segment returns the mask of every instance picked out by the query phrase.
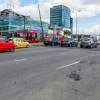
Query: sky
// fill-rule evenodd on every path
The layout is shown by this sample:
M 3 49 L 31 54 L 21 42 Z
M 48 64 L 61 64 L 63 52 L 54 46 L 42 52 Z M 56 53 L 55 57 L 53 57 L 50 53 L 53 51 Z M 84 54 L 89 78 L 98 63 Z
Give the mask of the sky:
M 12 10 L 13 10 L 18 13 L 26 15 L 31 17 L 31 18 L 39 20 L 38 5 L 39 3 L 42 17 L 42 20 L 47 22 L 50 23 L 50 8 L 56 5 L 64 5 L 70 8 L 71 10 L 71 16 L 74 20 L 73 31 L 74 35 L 76 32 L 76 13 L 77 13 L 78 33 L 79 34 L 91 34 L 98 35 L 100 30 L 100 5 L 99 7 L 100 3 L 100 0 L 0 0 L 0 10 L 7 9 L 7 5 L 8 3 L 8 8 L 10 8 L 9 3 L 10 3 L 13 5 L 11 6 Z

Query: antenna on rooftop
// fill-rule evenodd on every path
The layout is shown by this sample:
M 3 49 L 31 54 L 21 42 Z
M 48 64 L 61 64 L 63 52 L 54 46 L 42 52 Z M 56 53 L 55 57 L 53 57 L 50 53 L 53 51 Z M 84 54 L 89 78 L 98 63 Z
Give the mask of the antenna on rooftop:
M 9 9 L 9 7 L 11 11 L 14 7 L 14 6 L 10 0 L 10 3 L 7 3 L 7 9 Z

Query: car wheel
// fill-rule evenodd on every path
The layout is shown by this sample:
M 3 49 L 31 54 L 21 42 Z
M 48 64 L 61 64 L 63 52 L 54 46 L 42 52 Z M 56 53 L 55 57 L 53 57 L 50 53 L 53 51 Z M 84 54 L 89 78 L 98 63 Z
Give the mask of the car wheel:
M 97 45 L 94 47 L 97 48 Z
M 75 48 L 76 47 L 79 45 L 75 44 Z
M 63 47 L 63 44 L 61 44 L 61 47 Z
M 33 40 L 33 43 L 35 43 L 35 40 Z
M 28 48 L 30 47 L 29 44 L 25 47 Z
M 68 44 L 68 47 L 71 47 L 71 44 Z
M 53 44 L 52 42 L 52 46 L 55 46 L 54 42 Z
M 82 44 L 81 46 L 80 44 L 80 48 L 83 48 Z
M 10 47 L 9 51 L 12 52 L 14 52 L 14 47 Z
M 16 44 L 15 46 L 16 50 L 18 48 Z
M 92 44 L 91 46 L 90 44 L 90 48 L 93 48 Z
M 43 44 L 46 46 L 47 46 L 47 44 Z

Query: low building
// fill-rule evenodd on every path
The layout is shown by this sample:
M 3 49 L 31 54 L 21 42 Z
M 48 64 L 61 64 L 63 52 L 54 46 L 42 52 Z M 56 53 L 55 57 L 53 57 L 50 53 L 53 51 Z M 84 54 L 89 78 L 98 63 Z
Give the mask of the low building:
M 6 9 L 0 12 L 0 34 L 1 36 L 5 36 L 6 37 L 7 36 L 12 37 L 14 32 L 14 31 L 21 30 L 26 30 L 40 32 L 41 34 L 41 26 L 40 21 L 36 20 L 33 19 L 28 16 L 25 16 L 20 14 L 8 9 Z M 44 33 L 48 33 L 48 23 L 47 22 L 43 22 L 43 29 Z
M 58 34 L 63 35 L 64 35 L 64 30 L 68 30 L 71 31 L 71 28 L 65 28 L 57 25 L 51 24 L 53 25 L 49 24 L 48 27 L 48 33 L 53 34 L 55 34 L 60 35 Z M 68 36 L 66 37 L 70 37 L 72 36 Z

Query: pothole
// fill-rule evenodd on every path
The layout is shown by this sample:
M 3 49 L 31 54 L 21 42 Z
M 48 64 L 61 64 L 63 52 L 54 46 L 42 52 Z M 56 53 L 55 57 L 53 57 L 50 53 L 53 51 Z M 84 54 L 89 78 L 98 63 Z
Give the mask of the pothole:
M 81 79 L 80 75 L 76 72 L 78 71 L 73 71 L 75 72 L 72 72 L 68 75 L 67 76 L 72 79 L 74 79 L 74 81 L 80 81 Z
M 79 68 L 78 67 L 78 71 L 81 71 L 83 69 Z

